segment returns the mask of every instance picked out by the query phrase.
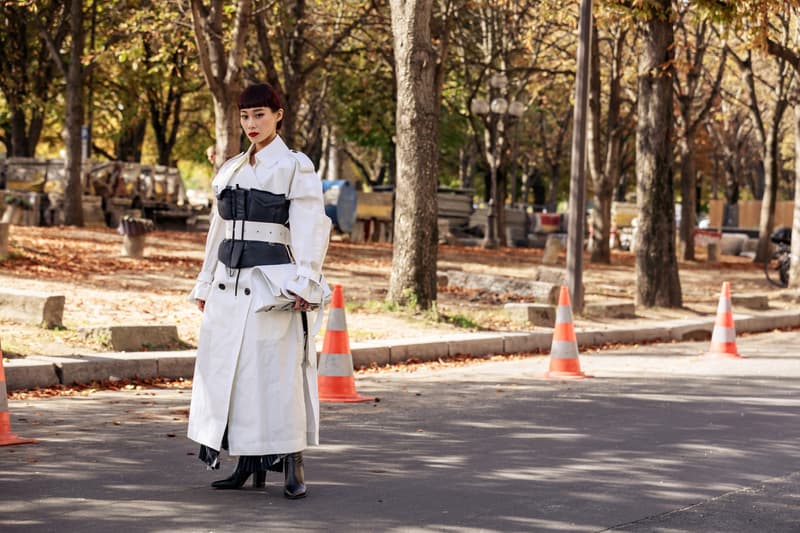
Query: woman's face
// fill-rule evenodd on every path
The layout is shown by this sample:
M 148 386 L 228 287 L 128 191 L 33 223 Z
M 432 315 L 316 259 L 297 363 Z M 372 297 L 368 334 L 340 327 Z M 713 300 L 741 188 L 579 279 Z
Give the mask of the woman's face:
M 258 107 L 254 108 L 240 109 L 240 123 L 244 132 L 255 146 L 257 151 L 268 145 L 275 137 L 277 133 L 276 127 L 283 114 L 283 109 L 278 109 L 278 111 L 273 111 L 268 107 Z

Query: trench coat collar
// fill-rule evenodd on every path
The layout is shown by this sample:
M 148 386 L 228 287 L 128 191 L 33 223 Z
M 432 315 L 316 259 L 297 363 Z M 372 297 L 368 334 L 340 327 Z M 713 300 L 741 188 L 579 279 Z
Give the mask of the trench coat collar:
M 248 162 L 252 153 L 255 149 L 255 145 L 251 144 L 247 151 L 232 159 L 223 167 L 214 179 L 212 185 L 216 195 L 224 188 L 243 165 Z M 275 139 L 267 146 L 255 153 L 256 165 L 263 164 L 265 169 L 272 166 L 282 159 L 290 151 L 280 136 L 276 135 Z
M 280 135 L 276 135 L 276 137 L 266 146 L 255 153 L 255 159 L 257 164 L 263 164 L 267 167 L 272 166 L 286 156 L 290 151 Z M 255 145 L 252 143 L 247 152 L 247 157 L 248 159 L 255 149 Z

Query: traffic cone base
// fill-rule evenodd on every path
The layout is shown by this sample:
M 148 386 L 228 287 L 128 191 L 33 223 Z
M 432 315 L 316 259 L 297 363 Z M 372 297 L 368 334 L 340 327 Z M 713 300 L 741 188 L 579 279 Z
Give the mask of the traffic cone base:
M 352 356 L 350 349 L 345 316 L 343 291 L 341 285 L 335 285 L 332 297 L 322 351 L 320 355 L 318 367 L 318 381 L 319 401 L 324 402 L 360 402 L 373 401 L 374 398 L 362 396 L 356 392 Z
M 545 374 L 546 377 L 551 378 L 561 378 L 582 379 L 587 377 L 591 377 L 581 371 L 577 358 L 565 359 L 553 358 L 550 362 L 550 368 Z
M 742 358 L 737 349 L 735 338 L 735 326 L 732 313 L 730 282 L 723 282 L 713 331 L 709 350 L 705 355 L 709 357 L 718 357 L 738 359 Z
M 373 401 L 374 398 L 362 396 L 355 389 L 354 381 L 351 377 L 343 376 L 318 376 L 318 384 L 320 391 L 320 401 L 325 402 L 338 402 L 355 403 L 360 402 Z
M 22 444 L 34 443 L 37 441 L 33 439 L 25 439 L 19 437 L 11 431 L 10 415 L 8 412 L 0 413 L 0 446 Z
M 577 343 L 572 316 L 570 299 L 567 287 L 562 286 L 560 291 L 558 307 L 556 313 L 556 323 L 554 327 L 550 355 L 549 370 L 540 376 L 549 379 L 582 379 L 592 377 L 582 372 L 580 368 Z
M 3 355 L 0 349 L 0 446 L 22 444 L 35 443 L 36 441 L 32 439 L 27 439 L 21 438 L 12 432 L 11 425 L 10 414 L 8 408 L 7 391 L 5 373 L 2 360 Z

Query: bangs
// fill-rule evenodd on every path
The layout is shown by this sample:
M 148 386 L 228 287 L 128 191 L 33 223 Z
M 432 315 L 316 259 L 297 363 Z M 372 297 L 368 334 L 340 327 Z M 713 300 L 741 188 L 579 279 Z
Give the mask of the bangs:
M 238 101 L 238 107 L 240 110 L 245 109 L 263 107 L 269 107 L 273 112 L 281 108 L 280 99 L 276 91 L 269 84 L 257 84 L 248 86 L 241 94 Z

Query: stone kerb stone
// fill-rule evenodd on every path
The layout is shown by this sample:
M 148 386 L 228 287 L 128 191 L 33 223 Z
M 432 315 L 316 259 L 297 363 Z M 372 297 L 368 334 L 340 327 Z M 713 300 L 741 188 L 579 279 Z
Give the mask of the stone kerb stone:
M 64 295 L 57 295 L 36 291 L 30 291 L 17 289 L 3 288 L 0 292 L 0 318 L 47 328 L 63 327 L 63 312 L 65 300 Z
M 79 328 L 79 333 L 86 338 L 95 340 L 110 350 L 124 352 L 131 352 L 145 350 L 153 350 L 177 348 L 180 344 L 176 326 L 172 325 L 148 325 L 146 326 L 107 326 Z
M 450 355 L 449 348 L 449 344 L 446 338 L 440 337 L 435 337 L 431 338 L 417 338 L 408 341 L 402 340 L 391 345 L 390 350 L 390 363 L 398 363 L 413 359 L 424 361 L 435 360 Z
M 351 354 L 354 367 L 368 367 L 373 363 L 377 365 L 385 365 L 389 363 L 391 358 L 390 342 L 378 340 L 376 341 L 365 341 L 351 344 Z
M 742 315 L 734 313 L 733 317 L 737 333 L 769 331 L 773 329 L 792 328 L 800 326 L 800 313 L 794 310 L 775 310 L 762 313 L 756 316 Z
M 552 333 L 548 332 L 536 333 L 522 332 L 520 333 L 508 333 L 504 334 L 504 338 L 503 349 L 506 354 L 533 352 L 541 351 L 550 347 L 552 342 Z
M 53 362 L 32 357 L 33 358 L 15 358 L 8 361 L 4 366 L 7 388 L 10 392 L 12 390 L 27 389 L 41 387 L 47 387 L 58 385 L 60 381 Z
M 450 337 L 448 339 L 448 351 L 450 356 L 461 355 L 481 356 L 486 355 L 500 354 L 504 353 L 504 335 L 496 333 L 488 333 L 486 334 L 467 334 Z

